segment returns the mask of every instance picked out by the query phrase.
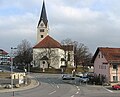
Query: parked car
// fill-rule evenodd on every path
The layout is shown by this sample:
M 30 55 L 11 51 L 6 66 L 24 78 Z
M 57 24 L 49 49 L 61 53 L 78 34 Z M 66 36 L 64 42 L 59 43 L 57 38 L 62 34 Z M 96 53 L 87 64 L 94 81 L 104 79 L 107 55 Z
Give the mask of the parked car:
M 3 72 L 2 68 L 1 70 L 0 68 L 0 72 Z
M 78 72 L 76 75 L 76 77 L 84 76 L 83 75 L 83 73 L 82 72 Z
M 79 81 L 82 82 L 88 82 L 89 80 L 89 78 L 85 76 L 80 76 Z
M 115 84 L 117 85 L 113 85 L 112 88 L 118 90 L 120 89 L 120 84 Z
M 64 74 L 63 76 L 62 74 L 62 79 L 65 80 L 74 80 L 75 78 L 71 76 L 73 75 Z

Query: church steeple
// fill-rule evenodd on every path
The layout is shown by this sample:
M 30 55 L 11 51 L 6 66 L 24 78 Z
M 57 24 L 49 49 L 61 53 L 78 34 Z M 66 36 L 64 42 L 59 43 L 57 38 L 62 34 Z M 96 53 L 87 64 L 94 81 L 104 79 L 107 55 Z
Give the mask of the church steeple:
M 37 43 L 38 43 L 48 35 L 48 30 L 49 30 L 47 16 L 45 6 L 45 2 L 43 0 L 43 3 L 41 13 L 40 19 L 38 23 L 37 30 Z
M 41 14 L 40 19 L 38 25 L 39 27 L 42 20 L 45 25 L 46 26 L 47 26 L 48 20 L 47 21 L 47 16 L 45 6 L 44 0 L 43 3 Z

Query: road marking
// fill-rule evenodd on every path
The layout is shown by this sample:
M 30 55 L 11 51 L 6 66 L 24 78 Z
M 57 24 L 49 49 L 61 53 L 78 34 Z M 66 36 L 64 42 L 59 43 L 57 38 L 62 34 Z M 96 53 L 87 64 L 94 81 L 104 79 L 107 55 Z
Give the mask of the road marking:
M 114 91 L 107 89 L 106 90 L 112 93 Z
M 104 87 L 103 88 L 109 92 L 113 93 L 112 92 L 114 91 L 108 89 Z
M 74 97 L 74 95 L 70 96 L 73 97 Z
M 51 84 L 52 87 L 55 87 L 53 86 L 55 85 Z
M 77 90 L 80 91 L 80 89 Z
M 78 90 L 79 92 L 80 90 L 80 89 L 77 85 L 76 87 Z
M 54 91 L 50 93 L 48 94 L 50 95 L 56 92 L 57 91 Z
M 57 87 L 58 88 L 59 88 L 58 84 Z
M 74 93 L 76 94 L 80 93 L 78 92 Z

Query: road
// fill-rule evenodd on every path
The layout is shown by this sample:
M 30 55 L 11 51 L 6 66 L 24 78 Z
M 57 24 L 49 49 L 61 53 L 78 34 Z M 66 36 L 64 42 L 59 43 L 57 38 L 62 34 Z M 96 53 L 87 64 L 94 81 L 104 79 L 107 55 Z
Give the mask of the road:
M 32 89 L 21 91 L 16 92 L 14 93 L 14 97 L 120 97 L 120 93 L 119 89 L 118 91 L 113 90 L 109 90 L 101 86 L 96 86 L 92 85 L 94 86 L 84 84 L 80 85 L 80 84 L 76 82 L 78 81 L 62 81 L 61 76 L 60 74 L 42 74 L 38 73 L 34 74 L 30 74 L 40 82 L 40 85 L 37 87 Z M 7 92 L 9 93 L 0 93 L 0 97 L 12 97 L 12 92 Z

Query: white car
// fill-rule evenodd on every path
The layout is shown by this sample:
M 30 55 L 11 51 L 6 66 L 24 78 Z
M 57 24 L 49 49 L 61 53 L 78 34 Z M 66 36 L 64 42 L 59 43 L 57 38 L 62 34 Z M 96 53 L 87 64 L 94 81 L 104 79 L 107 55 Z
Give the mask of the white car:
M 76 75 L 76 77 L 84 76 L 83 75 L 83 73 L 82 72 L 78 72 Z

